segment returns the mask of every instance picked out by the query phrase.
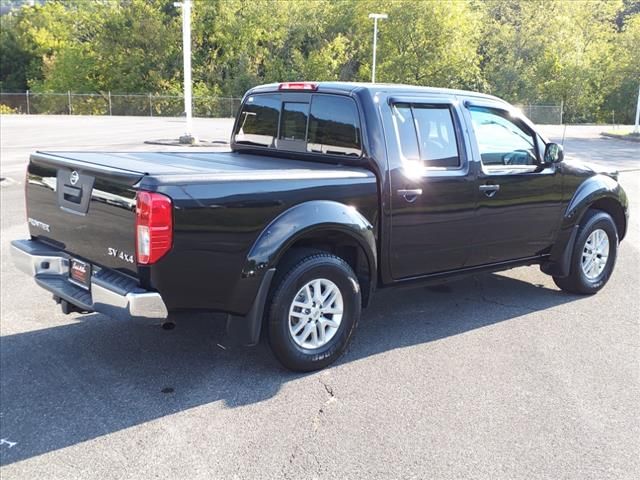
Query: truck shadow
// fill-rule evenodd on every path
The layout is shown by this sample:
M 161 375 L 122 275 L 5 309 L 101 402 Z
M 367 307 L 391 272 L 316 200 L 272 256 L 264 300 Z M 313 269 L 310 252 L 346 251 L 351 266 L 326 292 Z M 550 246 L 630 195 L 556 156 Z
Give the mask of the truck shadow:
M 10 447 L 7 442 L 0 446 L 0 463 L 5 465 L 73 445 L 197 406 L 220 401 L 230 408 L 256 403 L 276 395 L 283 384 L 303 377 L 280 368 L 265 342 L 254 348 L 221 348 L 224 338 L 224 322 L 194 315 L 171 331 L 164 331 L 156 324 L 133 322 L 124 324 L 96 314 L 77 317 L 77 323 L 2 337 L 0 392 L 2 438 L 19 443 Z M 492 273 L 434 287 L 380 292 L 364 315 L 353 343 L 337 365 L 345 365 L 385 351 L 431 342 L 508 320 L 515 321 L 527 312 L 544 310 L 580 298 Z

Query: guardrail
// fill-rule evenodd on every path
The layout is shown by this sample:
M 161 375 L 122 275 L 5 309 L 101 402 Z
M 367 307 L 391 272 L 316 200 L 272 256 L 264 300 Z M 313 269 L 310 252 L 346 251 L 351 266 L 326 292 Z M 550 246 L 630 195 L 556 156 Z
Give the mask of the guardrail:
M 184 116 L 184 101 L 182 96 L 146 94 L 114 94 L 110 92 L 102 93 L 84 94 L 68 92 L 64 93 L 38 93 L 28 91 L 24 92 L 0 92 L 0 108 L 6 113 L 29 114 L 105 115 L 124 116 Z M 221 97 L 193 96 L 193 115 L 197 117 L 235 117 L 241 102 L 241 98 L 231 97 Z

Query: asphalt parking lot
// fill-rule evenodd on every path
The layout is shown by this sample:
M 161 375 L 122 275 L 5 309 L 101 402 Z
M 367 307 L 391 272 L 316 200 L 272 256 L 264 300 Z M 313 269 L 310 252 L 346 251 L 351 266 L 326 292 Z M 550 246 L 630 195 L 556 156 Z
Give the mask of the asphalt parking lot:
M 8 253 L 9 241 L 26 236 L 23 190 L 24 167 L 29 152 L 36 149 L 170 149 L 141 142 L 183 134 L 180 120 L 156 118 L 1 116 L 1 168 L 0 475 L 3 480 L 43 478 L 301 478 L 506 478 L 640 479 L 640 160 L 640 144 L 599 137 L 600 127 L 569 127 L 564 137 L 567 156 L 621 169 L 621 181 L 630 198 L 632 215 L 628 234 L 621 247 L 615 273 L 606 288 L 593 298 L 564 294 L 535 266 L 478 276 L 436 287 L 380 292 L 364 315 L 349 351 L 335 366 L 313 374 L 293 374 L 282 369 L 264 344 L 254 348 L 224 348 L 224 324 L 218 317 L 194 316 L 183 320 L 171 332 L 146 322 L 121 323 L 98 314 L 64 316 L 46 293 L 12 266 Z M 196 119 L 196 135 L 213 141 L 229 138 L 230 119 Z M 548 137 L 562 138 L 562 127 L 543 127 Z

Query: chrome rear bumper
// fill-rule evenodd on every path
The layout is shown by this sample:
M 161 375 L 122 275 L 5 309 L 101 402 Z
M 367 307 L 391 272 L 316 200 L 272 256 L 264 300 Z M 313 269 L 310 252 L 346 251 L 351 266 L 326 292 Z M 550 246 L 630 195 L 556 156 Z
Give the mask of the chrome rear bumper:
M 94 311 L 118 318 L 134 318 L 167 319 L 168 312 L 160 293 L 147 291 L 138 287 L 135 281 L 120 273 L 111 270 L 95 268 L 91 278 L 91 287 L 90 292 L 69 282 L 69 255 L 63 252 L 36 240 L 16 240 L 11 243 L 11 252 L 14 263 L 20 270 L 33 277 L 38 285 L 51 292 L 54 296 L 66 301 L 85 311 Z

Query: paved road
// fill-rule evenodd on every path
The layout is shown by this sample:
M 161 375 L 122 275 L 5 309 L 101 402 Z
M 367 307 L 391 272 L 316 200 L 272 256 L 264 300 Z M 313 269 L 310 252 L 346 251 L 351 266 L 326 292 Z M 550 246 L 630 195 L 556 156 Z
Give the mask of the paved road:
M 2 117 L 2 174 L 16 181 L 1 183 L 0 457 L 2 479 L 65 478 L 506 478 L 640 479 L 640 222 L 640 173 L 631 168 L 621 176 L 635 212 L 628 237 L 622 245 L 617 269 L 609 285 L 597 296 L 586 298 L 563 294 L 536 268 L 521 268 L 498 274 L 481 275 L 439 287 L 381 292 L 365 314 L 351 348 L 335 367 L 303 376 L 282 370 L 266 347 L 223 349 L 223 322 L 196 315 L 169 332 L 144 322 L 119 323 L 97 314 L 64 316 L 55 309 L 47 294 L 14 269 L 7 256 L 9 240 L 25 236 L 21 171 L 26 152 L 37 146 L 65 148 L 74 144 L 93 149 L 93 140 L 119 149 L 150 148 L 126 143 L 181 134 L 180 124 L 168 119 L 119 119 L 64 117 Z M 567 137 L 568 155 L 579 155 L 595 144 L 606 151 L 629 152 L 615 161 L 630 165 L 640 160 L 638 147 L 617 140 Z M 229 121 L 198 120 L 198 133 L 205 138 L 227 137 Z

